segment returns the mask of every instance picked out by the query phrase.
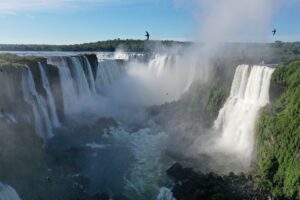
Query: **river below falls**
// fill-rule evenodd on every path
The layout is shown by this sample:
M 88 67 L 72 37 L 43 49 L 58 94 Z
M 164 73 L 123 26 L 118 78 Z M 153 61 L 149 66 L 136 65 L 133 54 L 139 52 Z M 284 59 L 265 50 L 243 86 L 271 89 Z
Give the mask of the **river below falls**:
M 90 181 L 86 189 L 88 194 L 92 195 L 101 192 L 109 193 L 112 197 L 117 196 L 124 196 L 130 199 L 165 199 L 164 194 L 160 194 L 160 190 L 166 194 L 166 188 L 169 188 L 173 185 L 164 172 L 175 162 L 166 154 L 168 139 L 168 135 L 157 128 L 153 124 L 148 127 L 140 129 L 131 133 L 121 126 L 117 128 L 107 128 L 101 139 L 96 142 L 89 142 L 82 144 L 83 153 L 80 154 L 81 169 L 80 173 L 73 174 L 72 177 L 81 176 L 85 177 Z

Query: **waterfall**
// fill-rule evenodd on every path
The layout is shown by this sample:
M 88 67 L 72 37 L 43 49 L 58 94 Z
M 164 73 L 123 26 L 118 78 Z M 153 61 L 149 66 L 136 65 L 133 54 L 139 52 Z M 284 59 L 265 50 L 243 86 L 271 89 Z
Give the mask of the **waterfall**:
M 84 98 L 91 95 L 89 94 L 91 94 L 88 82 L 84 72 L 82 64 L 80 61 L 80 57 L 71 57 L 72 65 L 71 67 L 74 69 L 74 74 L 75 84 L 77 85 L 77 89 L 79 97 L 80 98 Z
M 186 61 L 189 58 L 184 58 L 177 55 L 161 55 L 157 54 L 153 58 L 149 60 L 148 66 L 147 66 L 149 71 L 155 74 L 157 78 L 161 78 L 163 79 L 170 74 L 172 74 L 172 78 L 174 79 L 175 84 L 179 84 L 175 87 L 180 88 L 178 93 L 177 96 L 179 96 L 183 93 L 188 91 L 195 80 L 196 74 L 202 74 L 202 72 L 195 71 L 197 67 L 197 63 L 192 63 L 190 59 L 189 61 L 190 62 L 187 66 Z
M 48 57 L 48 63 L 57 66 L 59 75 L 62 92 L 63 105 L 64 109 L 64 114 L 68 116 L 80 110 L 80 107 L 85 106 L 79 104 L 78 101 L 91 100 L 96 94 L 96 85 L 93 73 L 91 64 L 86 56 L 74 56 L 72 57 Z
M 237 67 L 231 89 L 230 97 L 228 98 L 220 112 L 215 122 L 214 127 L 217 132 L 221 133 L 221 137 L 216 142 L 216 148 L 221 152 L 233 154 L 249 167 L 250 167 L 254 144 L 254 130 L 256 118 L 259 110 L 269 102 L 269 94 L 270 80 L 274 69 L 264 66 L 257 66 L 241 65 Z
M 53 126 L 54 127 L 59 127 L 60 125 L 60 124 L 57 113 L 56 108 L 55 102 L 52 94 L 48 78 L 44 69 L 44 65 L 41 65 L 43 64 L 39 62 L 38 64 L 41 76 L 43 87 L 45 89 L 47 96 L 47 98 L 50 110 L 51 118 Z
M 176 70 L 176 69 L 179 59 L 180 58 L 176 55 L 156 55 L 151 59 L 149 60 L 148 67 L 149 70 L 156 74 L 157 77 L 159 77 L 163 75 L 164 73 L 168 73 L 168 70 L 172 69 Z
M 74 80 L 73 79 L 71 75 L 70 69 L 68 67 L 64 58 L 60 56 L 56 61 L 53 57 L 49 57 L 51 58 L 48 58 L 48 64 L 52 64 L 57 66 L 59 75 L 61 88 L 62 90 L 64 113 L 65 115 L 69 115 L 73 113 L 76 108 L 75 104 L 73 103 L 76 101 L 77 97 Z
M 148 65 L 148 69 L 151 71 L 153 71 L 156 75 L 157 76 L 161 76 L 164 72 L 166 67 L 168 66 L 166 62 L 168 57 L 169 56 L 163 55 L 165 56 L 156 55 L 155 58 L 150 60 Z
M 120 65 L 118 64 L 116 60 L 103 60 L 99 62 L 97 67 L 96 86 L 97 90 L 100 91 L 102 87 L 111 83 L 124 71 L 124 68 Z
M 15 189 L 10 186 L 0 182 L 0 200 L 21 200 L 19 196 L 15 190 Z
M 52 128 L 50 118 L 48 112 L 46 103 L 43 97 L 37 92 L 34 80 L 30 69 L 26 66 L 24 71 L 22 75 L 22 90 L 25 102 L 26 102 L 30 105 L 31 105 L 33 111 L 35 124 L 35 128 L 40 137 L 41 137 L 46 140 L 52 137 L 53 137 Z
M 91 64 L 90 63 L 86 56 L 84 56 L 84 60 L 85 60 L 88 72 L 88 78 L 91 92 L 94 94 L 96 93 L 96 89 L 94 77 L 92 70 Z

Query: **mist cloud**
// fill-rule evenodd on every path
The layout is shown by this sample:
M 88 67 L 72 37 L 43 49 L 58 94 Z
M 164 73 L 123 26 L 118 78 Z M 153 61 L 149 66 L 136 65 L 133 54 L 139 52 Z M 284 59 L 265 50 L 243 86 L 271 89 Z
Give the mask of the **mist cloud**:
M 280 0 L 194 0 L 187 3 L 182 0 L 174 0 L 180 6 L 187 6 L 191 9 L 198 23 L 198 30 L 194 40 L 210 44 L 210 48 L 213 48 L 216 44 L 224 42 L 259 42 L 266 41 L 268 34 L 269 36 L 273 27 L 269 26 L 272 18 L 281 4 L 288 4 Z M 293 4 L 298 3 L 295 0 Z

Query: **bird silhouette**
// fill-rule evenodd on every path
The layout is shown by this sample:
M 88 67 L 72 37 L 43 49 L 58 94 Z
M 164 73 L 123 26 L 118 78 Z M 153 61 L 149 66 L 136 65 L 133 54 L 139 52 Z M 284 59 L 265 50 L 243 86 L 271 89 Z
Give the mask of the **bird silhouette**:
M 275 28 L 272 32 L 273 34 L 274 37 L 277 31 Z
M 146 31 L 146 35 L 144 36 L 146 36 L 146 40 L 149 40 L 150 36 L 151 35 L 147 32 L 149 31 Z

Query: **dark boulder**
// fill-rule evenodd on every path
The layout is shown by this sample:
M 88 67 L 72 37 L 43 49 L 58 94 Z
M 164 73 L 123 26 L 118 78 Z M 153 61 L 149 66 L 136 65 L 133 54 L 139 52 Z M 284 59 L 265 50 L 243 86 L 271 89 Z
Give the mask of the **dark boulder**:
M 193 179 L 199 176 L 200 175 L 195 172 L 194 172 L 192 168 L 183 168 L 180 163 L 175 163 L 174 165 L 169 168 L 166 172 L 169 177 L 170 177 L 175 181 L 183 181 L 189 179 Z
M 192 168 L 186 168 L 182 167 L 179 163 L 176 163 L 166 171 L 167 175 L 174 180 L 175 184 L 172 190 L 174 197 L 178 200 L 222 200 L 228 199 L 233 200 L 250 199 L 263 200 L 267 198 L 267 194 L 265 194 L 255 188 L 254 184 L 251 180 L 247 179 L 244 174 L 240 175 L 236 175 L 233 173 L 227 176 L 221 176 L 215 173 L 211 173 L 205 174 L 195 172 Z

